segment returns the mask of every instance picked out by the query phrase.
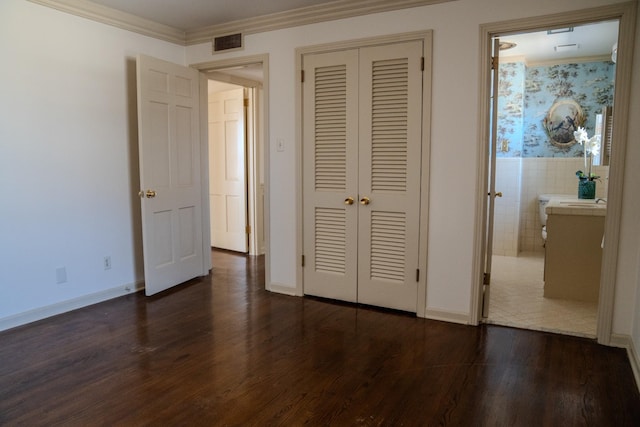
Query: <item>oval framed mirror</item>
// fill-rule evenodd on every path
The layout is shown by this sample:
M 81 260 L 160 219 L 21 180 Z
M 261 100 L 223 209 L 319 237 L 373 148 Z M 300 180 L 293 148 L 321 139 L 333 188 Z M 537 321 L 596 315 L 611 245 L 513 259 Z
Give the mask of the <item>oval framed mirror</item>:
M 573 133 L 579 127 L 584 125 L 585 117 L 581 106 L 576 101 L 569 99 L 562 99 L 556 101 L 549 110 L 543 121 L 543 125 L 549 137 L 552 144 L 559 147 L 569 147 L 576 143 Z

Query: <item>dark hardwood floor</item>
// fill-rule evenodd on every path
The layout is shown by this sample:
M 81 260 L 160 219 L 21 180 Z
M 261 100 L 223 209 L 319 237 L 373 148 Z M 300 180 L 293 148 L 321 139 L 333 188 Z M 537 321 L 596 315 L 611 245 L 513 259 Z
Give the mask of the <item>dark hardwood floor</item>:
M 586 339 L 493 326 L 470 327 L 422 319 L 400 313 L 269 293 L 264 290 L 264 259 L 215 251 L 213 273 L 155 297 L 133 294 L 0 333 L 0 425 L 50 426 L 227 425 L 429 426 L 434 425 L 467 426 L 640 426 L 640 397 L 624 350 L 605 347 Z

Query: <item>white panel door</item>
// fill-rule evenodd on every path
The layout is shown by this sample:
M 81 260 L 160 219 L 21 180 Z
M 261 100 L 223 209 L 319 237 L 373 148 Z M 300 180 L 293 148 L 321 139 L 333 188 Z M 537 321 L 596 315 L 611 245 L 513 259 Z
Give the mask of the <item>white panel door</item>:
M 313 295 L 417 312 L 417 280 L 420 209 L 420 191 L 422 144 L 422 41 L 416 41 L 383 46 L 307 55 L 302 59 L 306 77 L 303 86 L 303 202 L 305 267 L 304 272 L 304 293 Z
M 358 154 L 357 150 L 358 114 L 357 87 L 358 50 L 351 50 L 336 53 L 305 55 L 304 64 L 306 79 L 303 90 L 304 138 L 303 157 L 303 183 L 304 251 L 305 255 L 304 290 L 306 294 L 353 302 L 357 302 L 357 180 Z
M 421 63 L 423 47 L 421 40 L 392 45 L 360 49 L 360 89 L 359 190 L 361 202 L 359 207 L 358 228 L 359 245 L 358 301 L 367 304 L 415 312 L 417 308 L 417 280 L 419 238 L 422 122 L 422 80 Z
M 137 63 L 139 150 L 144 259 L 145 283 L 146 294 L 151 295 L 203 274 L 201 183 L 199 152 L 199 76 L 196 70 L 139 54 Z
M 246 153 L 244 101 L 244 88 L 237 88 L 232 90 L 209 94 L 209 153 L 210 175 L 211 245 L 215 247 L 242 252 L 248 252 L 247 218 Z
M 482 317 L 486 318 L 489 314 L 491 283 L 494 229 L 495 205 L 495 201 L 496 193 L 495 189 L 496 177 L 496 154 L 498 127 L 498 110 L 499 78 L 499 47 L 500 41 L 498 37 L 493 40 L 493 46 L 492 55 L 493 59 L 491 87 L 491 127 L 489 145 L 490 149 L 489 166 L 488 198 L 486 236 L 485 268 L 483 280 L 482 307 Z

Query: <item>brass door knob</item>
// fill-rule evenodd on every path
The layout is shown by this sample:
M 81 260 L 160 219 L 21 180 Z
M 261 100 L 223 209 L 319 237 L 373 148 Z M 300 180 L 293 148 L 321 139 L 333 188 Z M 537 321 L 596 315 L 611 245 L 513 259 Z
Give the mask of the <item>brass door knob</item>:
M 345 205 L 352 205 L 354 204 L 354 200 L 353 197 L 349 197 L 345 199 L 344 202 Z
M 494 197 L 503 197 L 503 193 L 501 192 L 497 192 L 493 194 L 496 196 Z M 490 194 L 492 193 L 488 193 L 488 196 L 492 195 Z
M 156 192 L 153 190 L 147 190 L 145 194 L 147 198 L 152 198 L 156 197 Z
M 366 197 L 364 197 L 360 200 L 360 204 L 363 205 L 368 205 L 370 204 L 370 200 L 369 198 L 365 196 Z

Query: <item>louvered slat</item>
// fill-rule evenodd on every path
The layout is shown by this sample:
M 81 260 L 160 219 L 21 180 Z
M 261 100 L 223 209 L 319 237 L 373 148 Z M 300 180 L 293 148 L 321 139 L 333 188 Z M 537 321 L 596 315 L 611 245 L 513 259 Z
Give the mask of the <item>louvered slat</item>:
M 380 279 L 404 282 L 405 275 L 406 243 L 406 214 L 397 212 L 384 212 L 374 211 L 371 215 L 371 256 L 370 260 L 371 266 L 370 270 L 372 279 Z
M 408 81 L 408 58 L 378 61 L 373 63 L 372 102 L 372 145 L 371 186 L 373 191 L 405 192 L 407 187 L 407 159 Z
M 330 272 L 344 274 L 346 263 L 345 251 L 346 217 L 344 209 L 324 208 L 317 207 L 315 211 L 315 271 Z
M 346 116 L 346 65 L 332 66 L 315 68 L 315 190 L 339 191 L 346 189 L 346 131 L 347 127 Z

